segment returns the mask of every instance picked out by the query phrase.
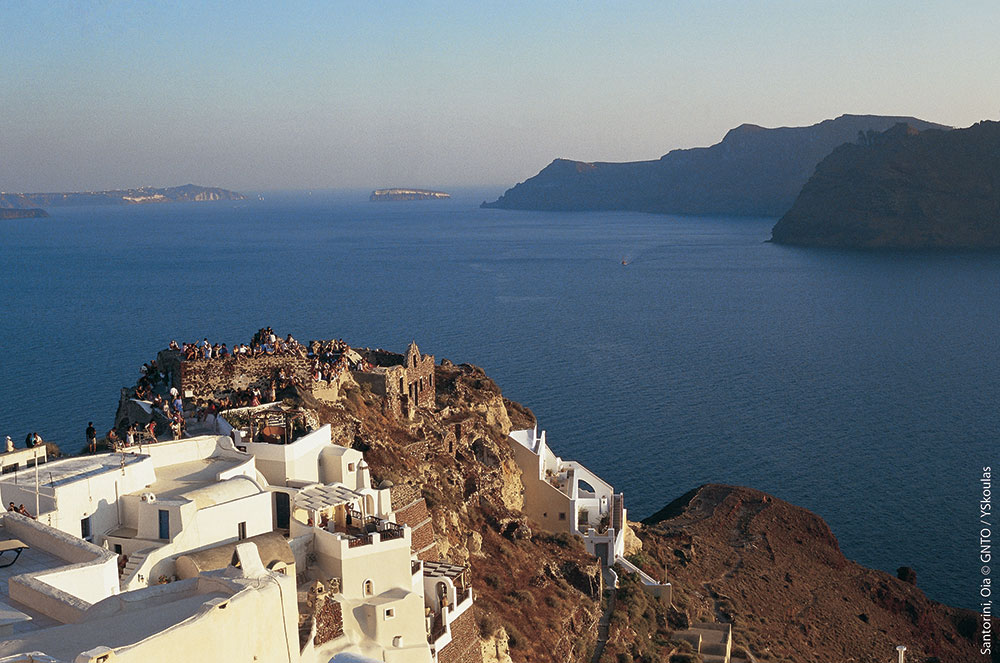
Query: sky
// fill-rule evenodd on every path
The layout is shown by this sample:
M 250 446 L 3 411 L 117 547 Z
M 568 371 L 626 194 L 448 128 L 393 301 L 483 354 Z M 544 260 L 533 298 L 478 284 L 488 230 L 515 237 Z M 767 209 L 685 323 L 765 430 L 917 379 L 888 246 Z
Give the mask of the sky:
M 374 188 L 396 186 L 510 186 L 533 175 L 556 157 L 593 161 L 652 160 L 673 149 L 715 144 L 732 128 L 746 122 L 768 127 L 808 125 L 846 113 L 909 115 L 957 127 L 1000 117 L 1000 4 L 992 0 L 963 2 L 813 1 L 505 2 L 121 2 L 0 2 L 0 190 L 11 192 L 76 191 L 192 183 L 242 190 Z

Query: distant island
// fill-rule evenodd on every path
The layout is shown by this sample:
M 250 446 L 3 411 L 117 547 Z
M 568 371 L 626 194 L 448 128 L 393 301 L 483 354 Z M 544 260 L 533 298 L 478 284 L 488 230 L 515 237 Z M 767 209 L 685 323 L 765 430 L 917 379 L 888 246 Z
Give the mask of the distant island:
M 881 132 L 902 121 L 921 130 L 946 127 L 914 118 L 865 115 L 843 115 L 835 119 L 804 127 L 765 128 L 746 123 L 729 131 L 721 142 L 710 147 L 674 150 L 655 161 L 615 163 L 594 163 L 557 159 L 535 176 L 505 192 L 498 200 L 481 204 L 486 208 L 564 211 L 613 210 L 693 215 L 764 216 L 778 217 L 787 211 L 819 162 L 839 145 L 856 140 L 858 133 Z
M 1000 248 L 1000 122 L 984 121 L 970 127 L 948 131 L 927 130 L 901 123 L 881 134 L 858 136 L 855 143 L 840 146 L 820 163 L 790 209 L 772 229 L 772 242 L 795 245 L 862 248 Z
M 378 189 L 373 191 L 369 199 L 371 201 L 399 201 L 422 200 L 429 200 L 450 199 L 450 194 L 443 192 L 417 189 L 395 188 L 389 189 Z
M 239 201 L 247 198 L 241 194 L 217 187 L 204 187 L 191 184 L 165 188 L 143 187 L 133 189 L 81 192 L 53 193 L 0 193 L 0 207 L 22 209 L 37 207 L 106 205 L 112 205 L 229 200 Z
M 15 219 L 38 218 L 44 218 L 49 216 L 43 209 L 35 208 L 26 209 L 12 208 L 0 208 L 0 219 Z

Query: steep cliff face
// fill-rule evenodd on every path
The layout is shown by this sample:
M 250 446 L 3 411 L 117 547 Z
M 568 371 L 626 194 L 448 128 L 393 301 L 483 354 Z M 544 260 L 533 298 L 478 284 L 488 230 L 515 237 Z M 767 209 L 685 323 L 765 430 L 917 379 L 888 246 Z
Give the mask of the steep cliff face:
M 364 451 L 375 481 L 391 480 L 400 494 L 406 491 L 422 496 L 433 524 L 433 547 L 421 555 L 425 559 L 439 559 L 470 566 L 476 598 L 476 625 L 486 660 L 556 662 L 589 660 L 597 637 L 596 623 L 600 615 L 600 566 L 578 539 L 536 531 L 521 513 L 523 501 L 520 475 L 506 437 L 515 423 L 518 427 L 534 425 L 530 410 L 505 400 L 496 384 L 478 367 L 445 362 L 434 369 L 437 398 L 435 411 L 419 410 L 412 422 L 384 416 L 377 396 L 361 387 L 350 386 L 342 403 L 320 405 L 320 419 L 333 425 L 335 439 Z
M 945 128 L 940 125 L 906 117 L 845 115 L 807 127 L 764 128 L 746 123 L 729 131 L 721 142 L 710 147 L 674 150 L 655 161 L 616 163 L 586 163 L 558 158 L 534 177 L 510 189 L 496 201 L 482 205 L 489 208 L 576 211 L 593 210 L 621 210 L 696 215 L 779 216 L 787 211 L 818 162 L 840 144 L 855 140 L 859 132 L 883 131 L 899 122 L 907 122 L 918 128 Z
M 870 248 L 1000 248 L 1000 122 L 981 122 L 966 129 L 947 131 L 924 131 L 902 124 L 880 135 L 870 137 L 861 144 L 847 144 L 838 148 L 820 163 L 791 208 L 775 226 L 771 235 L 774 242 L 794 245 Z
M 828 525 L 816 515 L 758 491 L 742 487 L 707 485 L 689 493 L 645 521 L 639 533 L 644 545 L 638 560 L 646 567 L 665 575 L 674 583 L 674 603 L 689 621 L 720 621 L 733 623 L 735 645 L 761 660 L 814 661 L 894 661 L 894 647 L 902 643 L 908 647 L 907 661 L 981 661 L 974 640 L 978 617 L 972 612 L 951 608 L 927 599 L 916 586 L 846 559 Z

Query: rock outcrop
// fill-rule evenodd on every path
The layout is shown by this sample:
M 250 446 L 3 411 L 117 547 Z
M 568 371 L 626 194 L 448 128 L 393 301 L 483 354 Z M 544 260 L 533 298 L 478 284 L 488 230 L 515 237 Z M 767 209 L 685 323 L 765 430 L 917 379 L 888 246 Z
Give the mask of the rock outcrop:
M 164 188 L 144 187 L 134 189 L 87 192 L 52 193 L 0 193 L 0 207 L 18 208 L 66 206 L 115 205 L 178 202 L 197 202 L 227 200 L 246 200 L 245 196 L 235 192 L 215 187 L 204 187 L 191 184 L 181 186 Z
M 774 225 L 772 240 L 778 243 L 811 246 L 866 248 L 1000 248 L 1000 122 L 983 121 L 966 129 L 948 131 L 922 130 L 903 123 L 879 135 L 837 148 L 817 166 L 815 173 L 806 184 L 790 210 Z
M 864 115 L 845 115 L 805 127 L 766 128 L 746 123 L 729 131 L 721 142 L 711 147 L 673 150 L 656 161 L 616 163 L 590 163 L 557 159 L 535 176 L 505 192 L 497 201 L 482 204 L 488 208 L 573 211 L 600 210 L 620 210 L 691 215 L 778 216 L 786 212 L 820 160 L 841 144 L 855 140 L 859 132 L 880 132 L 902 121 L 922 129 L 945 127 L 913 118 Z
M 373 191 L 370 197 L 370 201 L 401 201 L 424 200 L 439 200 L 451 198 L 450 194 L 443 192 L 418 189 L 412 189 L 394 188 L 392 189 L 381 189 Z
M 979 616 L 972 612 L 948 607 L 928 599 L 915 585 L 880 571 L 871 570 L 845 558 L 827 524 L 815 514 L 753 489 L 709 484 L 681 497 L 658 514 L 646 519 L 639 533 L 644 543 L 638 561 L 650 570 L 666 575 L 674 585 L 674 605 L 685 614 L 682 622 L 716 621 L 733 623 L 734 646 L 748 651 L 759 660 L 806 661 L 894 661 L 894 647 L 902 644 L 908 647 L 907 661 L 980 661 L 975 639 Z

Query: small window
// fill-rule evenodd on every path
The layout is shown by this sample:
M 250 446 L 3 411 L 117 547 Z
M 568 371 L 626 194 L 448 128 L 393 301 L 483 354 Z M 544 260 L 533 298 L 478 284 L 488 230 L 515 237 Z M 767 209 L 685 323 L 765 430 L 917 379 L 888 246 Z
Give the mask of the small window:
M 548 516 L 547 512 L 543 512 L 543 518 L 547 518 Z
M 373 588 L 373 584 L 372 580 L 365 580 L 363 584 L 363 594 L 366 596 L 372 596 L 374 593 Z
M 386 620 L 394 618 L 395 614 L 394 612 L 394 608 L 387 608 L 384 612 L 384 616 Z
M 91 536 L 91 527 L 90 518 L 88 517 L 81 520 L 81 537 L 84 539 L 89 539 Z
M 558 519 L 561 521 L 565 521 L 566 519 L 566 513 L 564 512 L 560 512 L 559 515 Z
M 12 473 L 17 471 L 19 467 L 19 463 L 15 463 L 10 465 L 5 466 L 1 469 L 3 474 Z
M 349 463 L 348 466 L 348 471 L 350 472 L 354 472 L 355 470 L 355 464 L 353 463 Z
M 114 544 L 114 548 L 115 554 L 120 555 L 123 553 L 123 549 L 121 545 L 119 544 Z
M 238 523 L 238 539 L 243 540 L 247 538 L 247 532 L 246 521 Z

